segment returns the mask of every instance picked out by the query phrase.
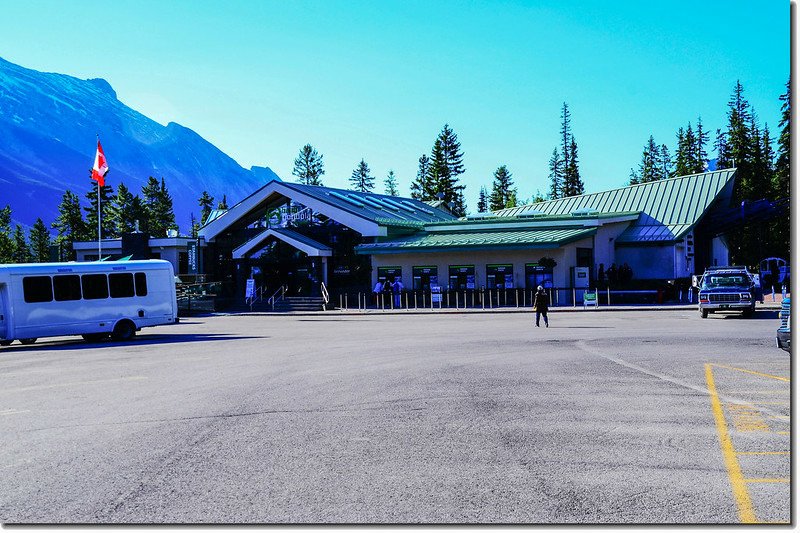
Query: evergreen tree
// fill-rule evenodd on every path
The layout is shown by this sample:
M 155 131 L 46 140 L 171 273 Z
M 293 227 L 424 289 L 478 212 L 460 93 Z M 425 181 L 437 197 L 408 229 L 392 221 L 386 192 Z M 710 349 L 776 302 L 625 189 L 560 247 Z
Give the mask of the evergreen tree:
M 569 149 L 568 163 L 565 168 L 563 197 L 575 196 L 584 194 L 584 185 L 579 172 L 577 146 L 574 136 L 571 135 Z
M 662 144 L 659 150 L 659 155 L 658 162 L 659 166 L 658 179 L 667 179 L 675 176 L 674 165 L 668 148 L 666 144 Z
M 353 171 L 350 178 L 350 183 L 354 190 L 361 192 L 370 192 L 374 187 L 375 178 L 370 175 L 370 170 L 364 159 L 362 159 Z
M 114 225 L 114 234 L 118 236 L 135 231 L 135 222 L 138 218 L 140 214 L 136 212 L 136 205 L 134 201 L 134 196 L 121 181 L 111 204 L 110 211 L 110 219 Z
M 638 183 L 645 183 L 655 181 L 659 179 L 659 162 L 660 152 L 652 134 L 643 148 L 642 158 L 637 175 Z
M 76 241 L 86 240 L 88 238 L 86 225 L 82 217 L 80 201 L 77 195 L 68 190 L 64 194 L 58 208 L 59 213 L 58 216 L 51 226 L 58 231 L 55 241 L 59 248 L 59 259 L 62 261 L 70 261 L 76 259 L 76 254 L 73 248 L 73 243 Z
M 113 238 L 117 236 L 115 214 L 113 203 L 114 196 L 112 187 L 107 184 L 100 188 L 101 214 L 101 238 L 105 239 L 109 238 Z M 95 240 L 97 239 L 98 224 L 97 187 L 97 182 L 92 181 L 91 186 L 85 196 L 89 203 L 89 205 L 83 208 L 86 213 L 86 227 L 88 235 Z
M 633 185 L 641 183 L 641 178 L 637 172 L 632 168 L 630 169 L 629 178 L 629 185 Z
M 392 169 L 390 169 L 386 178 L 384 181 L 385 189 L 385 194 L 392 196 L 398 196 L 399 194 L 397 179 Z
M 410 193 L 412 198 L 423 201 L 431 201 L 436 199 L 436 190 L 435 185 L 432 181 L 431 176 L 432 175 L 431 162 L 427 155 L 423 154 L 418 161 L 418 170 L 415 178 L 410 187 Z
M 11 213 L 12 213 L 10 205 L 5 206 L 7 207 L 0 209 L 0 263 L 10 263 L 14 261 L 14 240 L 11 231 Z
M 190 226 L 191 230 L 190 237 L 197 239 L 198 235 L 201 224 L 197 221 L 192 211 L 190 215 Z
M 539 189 L 537 189 L 535 194 L 532 196 L 531 201 L 533 203 L 538 203 L 546 201 L 547 199 L 542 193 Z
M 51 242 L 50 235 L 46 227 L 41 218 L 38 218 L 29 232 L 29 240 L 32 257 L 32 261 L 39 263 L 50 261 L 50 246 Z
M 166 188 L 164 177 L 160 182 L 150 175 L 147 183 L 142 189 L 144 214 L 146 219 L 146 231 L 152 237 L 162 238 L 166 236 L 168 229 L 179 229 L 175 222 L 175 218 L 172 199 Z
M 508 170 L 506 165 L 502 165 L 495 171 L 491 194 L 489 201 L 489 210 L 494 211 L 508 207 L 513 207 L 510 205 L 513 193 L 514 199 L 514 204 L 516 204 L 516 191 L 513 187 L 512 175 Z
M 676 175 L 681 176 L 692 174 L 692 170 L 693 166 L 690 159 L 692 156 L 691 148 L 687 140 L 687 134 L 681 126 L 676 134 L 677 138 L 677 147 L 675 159 L 675 169 Z M 689 124 L 688 131 L 691 131 L 691 124 Z
M 560 160 L 561 164 L 562 190 L 561 196 L 569 196 L 562 191 L 566 186 L 565 182 L 567 181 L 568 169 L 570 165 L 570 159 L 571 115 L 566 102 L 564 102 L 562 107 L 561 118 L 560 140 L 561 144 Z
M 208 217 L 213 209 L 214 198 L 208 194 L 208 192 L 204 190 L 201 196 L 198 201 L 201 211 L 200 225 L 204 225 Z
M 695 166 L 692 173 L 698 173 L 705 172 L 707 168 L 708 156 L 705 147 L 709 139 L 708 133 L 703 129 L 702 120 L 698 116 L 696 132 L 697 131 L 695 142 L 694 158 Z
M 718 170 L 731 168 L 733 166 L 730 154 L 730 150 L 728 145 L 726 133 L 719 129 L 717 129 L 715 139 L 714 148 L 717 154 L 716 163 L 716 169 Z
M 218 203 L 217 208 L 219 210 L 227 210 L 228 208 L 227 200 L 226 199 L 226 195 L 224 194 L 222 200 Z
M 25 238 L 24 232 L 20 226 L 16 224 L 12 239 L 13 243 L 13 263 L 31 263 L 31 253 Z
M 786 91 L 780 98 L 782 104 L 781 108 L 780 133 L 778 139 L 778 146 L 773 183 L 771 188 L 775 197 L 780 198 L 788 198 L 790 195 L 790 163 L 791 145 L 790 138 L 791 132 L 790 128 L 791 120 L 791 80 L 787 80 Z
M 487 191 L 485 186 L 481 186 L 480 188 L 478 201 L 477 208 L 478 213 L 486 213 L 488 208 L 487 199 Z
M 464 173 L 463 156 L 457 136 L 447 123 L 445 124 L 434 144 L 431 155 L 431 176 L 435 189 L 436 195 L 441 194 L 444 202 L 451 206 L 451 210 L 455 216 L 466 216 L 466 206 L 463 193 L 465 186 L 459 183 L 459 176 Z
M 552 155 L 549 161 L 549 173 L 548 178 L 550 182 L 549 199 L 557 199 L 562 197 L 563 189 L 563 171 L 561 167 L 561 158 L 556 147 L 555 149 L 554 147 Z
M 321 178 L 325 173 L 323 161 L 323 156 L 314 149 L 312 145 L 307 144 L 300 149 L 299 154 L 294 162 L 293 175 L 297 177 L 299 183 L 307 185 L 314 185 L 319 186 L 323 185 Z

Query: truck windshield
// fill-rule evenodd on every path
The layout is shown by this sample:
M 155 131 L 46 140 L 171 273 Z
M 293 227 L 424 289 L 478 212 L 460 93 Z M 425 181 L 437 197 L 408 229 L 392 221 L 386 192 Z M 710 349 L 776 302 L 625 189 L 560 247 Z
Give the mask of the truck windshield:
M 703 290 L 707 290 L 723 288 L 749 287 L 750 283 L 749 277 L 743 274 L 712 274 L 704 276 L 701 288 Z

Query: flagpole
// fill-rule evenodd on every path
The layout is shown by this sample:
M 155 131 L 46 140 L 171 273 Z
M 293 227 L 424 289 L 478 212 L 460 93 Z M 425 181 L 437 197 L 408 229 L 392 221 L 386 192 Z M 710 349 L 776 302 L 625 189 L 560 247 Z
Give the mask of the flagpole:
M 100 184 L 98 180 L 97 185 L 97 191 L 98 213 L 98 261 L 102 259 L 101 254 L 101 212 L 100 203 L 101 199 L 100 190 Z

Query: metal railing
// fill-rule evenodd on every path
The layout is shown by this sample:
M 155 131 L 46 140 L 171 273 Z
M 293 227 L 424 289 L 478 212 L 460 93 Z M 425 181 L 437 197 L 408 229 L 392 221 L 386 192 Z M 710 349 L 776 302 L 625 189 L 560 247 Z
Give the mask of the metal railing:
M 324 282 L 321 282 L 321 292 L 323 299 L 324 303 L 323 304 L 323 310 L 327 310 L 327 306 L 330 300 L 330 296 Z
M 179 313 L 185 316 L 190 316 L 193 310 L 197 311 L 212 312 L 215 310 L 215 300 L 220 293 L 222 288 L 222 282 L 206 282 L 202 283 L 176 283 L 176 296 Z
M 270 305 L 272 310 L 274 311 L 276 301 L 283 299 L 287 290 L 287 285 L 282 285 L 273 295 L 269 297 L 268 302 Z

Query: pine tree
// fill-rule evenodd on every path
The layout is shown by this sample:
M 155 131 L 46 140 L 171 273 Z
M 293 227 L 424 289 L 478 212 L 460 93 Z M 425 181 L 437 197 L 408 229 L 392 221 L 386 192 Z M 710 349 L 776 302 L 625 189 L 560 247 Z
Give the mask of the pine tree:
M 642 157 L 637 175 L 638 181 L 640 183 L 645 183 L 655 181 L 658 179 L 659 175 L 658 161 L 659 157 L 659 150 L 652 135 L 651 135 L 644 147 Z
M 164 177 L 160 182 L 150 175 L 146 185 L 142 188 L 143 204 L 144 212 L 146 219 L 146 230 L 151 237 L 155 237 L 162 238 L 166 236 L 168 229 L 179 229 L 175 222 L 175 218 L 172 199 L 166 188 Z
M 431 178 L 431 162 L 427 155 L 423 154 L 418 161 L 418 170 L 415 178 L 410 187 L 410 193 L 412 198 L 423 201 L 430 201 L 436 199 L 436 190 Z
M 477 208 L 478 213 L 486 213 L 488 208 L 487 199 L 487 191 L 485 186 L 481 186 L 479 192 L 479 197 L 478 201 Z
M 779 124 L 780 130 L 773 182 L 772 187 L 773 195 L 778 198 L 788 198 L 790 194 L 790 165 L 791 143 L 790 139 L 791 133 L 790 125 L 791 123 L 791 80 L 787 80 L 786 87 L 786 92 L 780 96 L 781 105 L 781 119 Z
M 384 181 L 385 190 L 385 194 L 392 196 L 398 196 L 399 194 L 397 179 L 392 169 L 390 169 L 386 178 Z
M 50 261 L 50 246 L 51 242 L 50 235 L 46 227 L 41 218 L 38 218 L 29 232 L 29 240 L 32 257 L 32 261 L 39 263 Z
M 100 188 L 101 214 L 101 234 L 103 239 L 112 238 L 117 236 L 115 215 L 113 203 L 114 196 L 112 187 L 107 184 Z M 88 234 L 95 240 L 97 239 L 98 224 L 97 189 L 97 182 L 93 181 L 85 197 L 89 201 L 89 205 L 83 208 L 86 213 L 86 225 Z
M 135 222 L 140 215 L 136 212 L 136 205 L 134 201 L 134 196 L 124 184 L 120 181 L 117 192 L 112 201 L 110 209 L 111 213 L 110 218 L 114 225 L 114 234 L 118 236 L 135 231 Z
M 201 226 L 195 217 L 193 211 L 190 215 L 190 225 L 191 231 L 190 236 L 193 238 L 198 238 L 199 230 Z
M 632 168 L 630 169 L 629 178 L 629 185 L 635 185 L 641 183 L 641 178 L 639 174 Z
M 370 169 L 364 159 L 362 159 L 353 171 L 350 178 L 350 183 L 353 189 L 360 192 L 371 192 L 374 187 L 375 178 L 370 175 Z
M 467 212 L 463 192 L 466 186 L 459 184 L 459 176 L 464 173 L 463 154 L 460 150 L 461 146 L 456 134 L 446 123 L 433 145 L 431 156 L 431 177 L 434 184 L 436 195 L 441 194 L 444 202 L 451 206 L 451 210 L 455 216 L 464 216 Z
M 218 203 L 217 208 L 219 210 L 227 210 L 228 206 L 227 201 L 225 193 L 222 200 Z
M 681 127 L 676 134 L 677 140 L 677 147 L 675 157 L 675 169 L 676 175 L 681 176 L 691 174 L 690 155 L 686 140 L 686 135 L 683 128 Z M 692 128 L 690 124 L 688 128 Z
M 508 170 L 506 165 L 502 165 L 495 171 L 494 176 L 491 195 L 489 201 L 489 210 L 494 211 L 505 208 L 510 206 L 512 195 L 513 193 L 515 199 L 514 204 L 516 204 L 516 195 L 513 186 L 512 175 Z
M 568 174 L 568 169 L 570 166 L 570 155 L 571 119 L 571 115 L 566 102 L 564 102 L 562 107 L 561 118 L 561 127 L 560 131 L 561 147 L 560 157 L 562 182 L 562 189 L 565 188 Z M 562 196 L 569 196 L 562 191 Z
M 77 195 L 68 190 L 64 194 L 58 208 L 59 214 L 55 221 L 51 225 L 58 233 L 55 242 L 59 249 L 59 259 L 62 261 L 68 261 L 75 260 L 76 254 L 73 248 L 73 242 L 84 240 L 88 238 L 86 225 L 82 217 L 80 201 Z
M 561 158 L 556 147 L 555 149 L 554 147 L 552 155 L 549 161 L 549 173 L 548 178 L 550 182 L 549 197 L 551 199 L 557 199 L 562 197 L 563 189 L 563 171 L 561 167 Z
M 659 179 L 667 179 L 675 176 L 674 165 L 668 148 L 666 144 L 662 144 L 659 150 L 659 159 L 658 157 L 659 170 L 658 175 Z
M 316 151 L 311 144 L 307 144 L 300 149 L 299 154 L 294 162 L 294 168 L 292 174 L 298 178 L 298 182 L 302 184 L 319 186 L 323 185 L 321 178 L 325 173 L 323 161 L 323 156 Z
M 688 175 L 696 173 L 699 164 L 697 151 L 697 139 L 691 126 L 691 122 L 687 126 L 684 149 L 685 153 L 686 163 L 685 173 L 678 173 L 678 175 Z
M 546 201 L 547 199 L 538 188 L 535 193 L 536 194 L 532 195 L 531 202 L 534 203 L 538 203 Z
M 12 213 L 10 205 L 5 206 L 7 207 L 0 209 L 0 263 L 11 263 L 14 259 L 14 242 L 11 231 L 11 215 Z
M 564 183 L 564 197 L 576 196 L 584 194 L 584 185 L 579 174 L 577 144 L 573 135 L 570 139 L 568 162 L 565 170 Z
M 731 161 L 730 151 L 727 140 L 727 134 L 720 129 L 717 129 L 715 139 L 714 148 L 717 154 L 716 163 L 716 169 L 718 170 L 727 169 L 733 167 L 732 160 Z
M 16 224 L 12 239 L 13 243 L 13 253 L 12 255 L 14 263 L 31 263 L 31 253 L 25 238 L 24 232 L 20 226 Z
M 201 209 L 200 225 L 205 224 L 208 217 L 213 209 L 214 198 L 208 194 L 208 192 L 204 190 L 201 196 L 198 200 L 198 203 Z
M 694 155 L 695 166 L 692 173 L 698 173 L 705 172 L 707 168 L 708 156 L 705 147 L 707 145 L 709 138 L 708 133 L 703 129 L 702 120 L 698 116 L 696 132 L 697 131 L 695 144 Z

